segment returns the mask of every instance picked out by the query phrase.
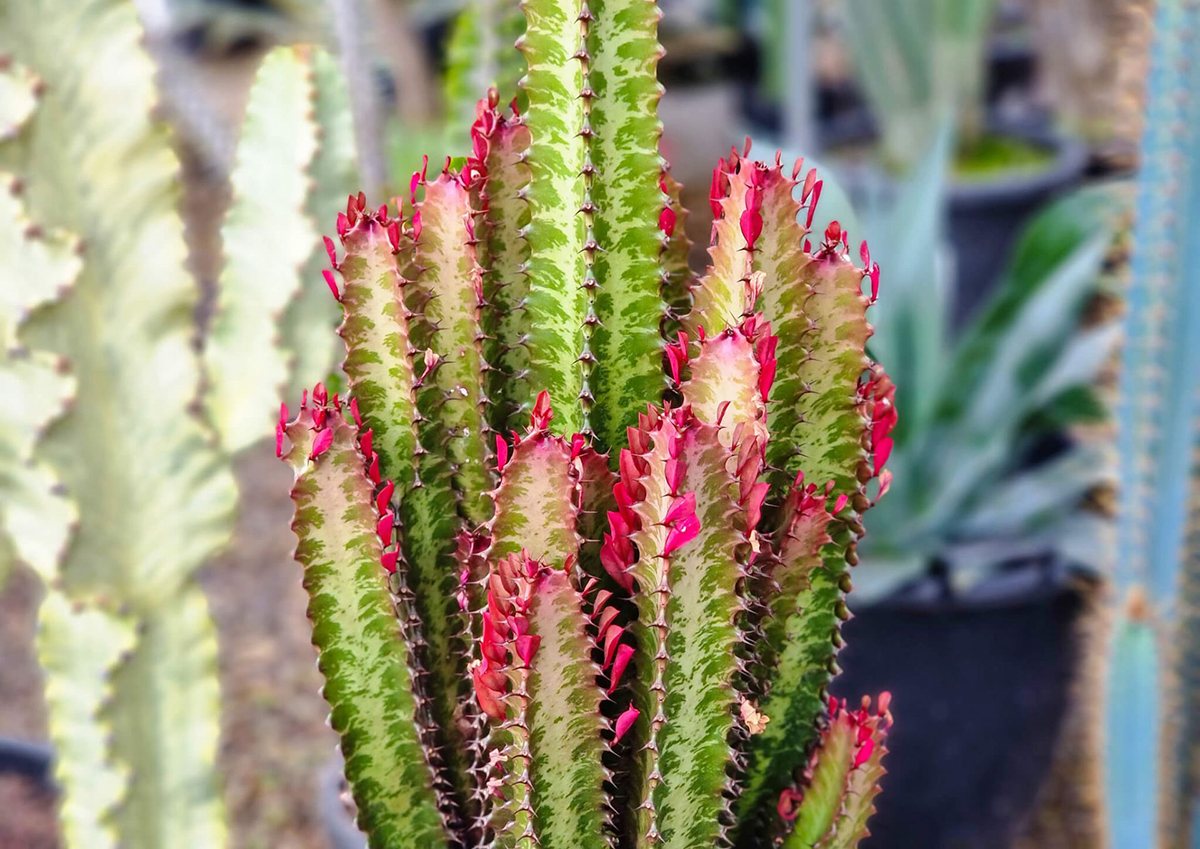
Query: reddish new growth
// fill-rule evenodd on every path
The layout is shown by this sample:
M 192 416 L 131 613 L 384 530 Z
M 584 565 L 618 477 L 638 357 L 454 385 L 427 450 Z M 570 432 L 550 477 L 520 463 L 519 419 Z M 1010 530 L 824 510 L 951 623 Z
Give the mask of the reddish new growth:
M 337 427 L 351 425 L 344 418 L 344 406 L 349 410 L 357 438 L 359 452 L 364 464 L 364 472 L 376 489 L 374 503 L 378 517 L 376 531 L 382 545 L 381 564 L 389 574 L 396 571 L 399 552 L 394 540 L 395 515 L 390 502 L 395 489 L 393 482 L 380 478 L 380 458 L 373 448 L 373 429 L 364 430 L 356 399 L 352 399 L 345 406 L 336 392 L 330 399 L 324 384 L 318 383 L 311 392 L 312 404 L 310 408 L 308 391 L 303 392 L 300 410 L 295 420 L 288 422 L 289 411 L 286 403 L 281 404 L 280 416 L 276 426 L 276 455 L 283 458 L 285 441 L 291 428 L 307 426 L 314 434 L 308 460 L 315 463 L 332 447 Z
M 844 699 L 840 701 L 830 696 L 828 707 L 829 726 L 822 736 L 822 744 L 813 752 L 806 770 L 806 783 L 810 782 L 824 752 L 824 743 L 832 734 L 847 731 L 852 735 L 852 744 L 850 770 L 859 769 L 869 762 L 876 753 L 876 746 L 882 746 L 894 719 L 889 710 L 891 694 L 883 691 L 878 698 L 876 709 L 871 711 L 871 698 L 865 695 L 858 709 L 848 710 Z M 804 797 L 803 791 L 790 787 L 781 792 L 777 805 L 778 812 L 784 820 L 795 820 Z
M 890 434 L 896 423 L 898 416 L 895 404 L 895 387 L 881 365 L 874 365 L 869 373 L 868 378 L 860 387 L 860 397 L 865 405 L 865 411 L 870 420 L 868 439 L 872 462 L 872 476 L 880 478 L 880 489 L 876 498 L 883 497 L 890 485 L 892 473 L 884 468 L 894 444 Z
M 650 433 L 661 428 L 665 431 L 667 458 L 664 465 L 664 473 L 671 501 L 662 523 L 668 532 L 660 556 L 666 557 L 696 537 L 700 529 L 694 493 L 680 493 L 679 488 L 684 476 L 684 468 L 680 459 L 681 440 L 678 433 L 689 425 L 691 417 L 691 408 L 672 409 L 668 406 L 662 411 L 650 406 L 647 413 L 639 415 L 639 426 L 628 430 L 629 447 L 621 450 L 619 457 L 620 480 L 613 489 L 618 510 L 608 512 L 609 530 L 604 535 L 600 562 L 611 577 L 627 592 L 633 592 L 633 578 L 629 570 L 637 561 L 637 552 L 630 537 L 642 528 L 641 518 L 633 508 L 647 498 L 646 487 L 639 481 L 649 473 L 649 463 L 642 457 L 654 448 Z

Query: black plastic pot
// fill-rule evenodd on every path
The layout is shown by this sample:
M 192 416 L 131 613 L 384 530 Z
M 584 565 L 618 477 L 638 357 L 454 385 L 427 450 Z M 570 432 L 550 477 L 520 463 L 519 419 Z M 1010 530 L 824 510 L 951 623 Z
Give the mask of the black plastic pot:
M 0 774 L 13 774 L 20 775 L 41 786 L 48 789 L 53 787 L 52 766 L 54 753 L 49 743 L 4 737 L 0 737 Z
M 842 629 L 847 644 L 837 660 L 844 671 L 833 683 L 832 692 L 854 704 L 862 695 L 890 691 L 896 723 L 889 735 L 888 771 L 864 849 L 1004 849 L 1033 810 L 1039 790 L 1050 769 L 1056 741 L 1069 705 L 1069 690 L 1078 664 L 1077 623 L 1085 607 L 1086 584 L 1050 575 L 1036 564 L 1022 564 L 968 598 L 954 598 L 935 577 L 926 580 L 906 597 L 852 609 L 855 615 Z
M 1001 172 L 984 180 L 954 183 L 950 189 L 948 229 L 956 261 L 956 285 L 952 314 L 956 326 L 962 326 L 991 296 L 1021 230 L 1041 207 L 1079 182 L 1088 164 L 1087 148 L 1081 143 L 1053 132 L 1047 124 L 1001 128 L 1000 132 L 1041 146 L 1053 153 L 1053 158 L 1045 168 L 1030 172 Z

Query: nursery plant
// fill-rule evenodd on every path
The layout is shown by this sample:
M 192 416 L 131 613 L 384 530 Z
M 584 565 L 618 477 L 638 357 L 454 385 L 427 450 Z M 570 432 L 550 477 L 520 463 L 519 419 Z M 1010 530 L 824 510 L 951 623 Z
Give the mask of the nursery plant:
M 1200 701 L 1200 562 L 1197 556 L 1197 376 L 1200 372 L 1200 269 L 1196 262 L 1196 202 L 1200 194 L 1200 97 L 1197 93 L 1198 69 L 1190 53 L 1200 28 L 1200 8 L 1192 2 L 1160 2 L 1157 6 L 1137 197 L 1132 264 L 1117 415 L 1120 492 L 1115 552 L 1111 561 L 1110 626 L 1102 714 L 1105 804 L 1104 813 L 1112 846 L 1194 847 L 1200 839 L 1200 755 L 1197 748 Z
M 903 170 L 913 167 L 934 141 L 942 120 L 950 119 L 963 150 L 976 150 L 987 137 L 985 93 L 986 48 L 995 0 L 844 0 L 842 20 L 848 49 L 872 113 L 878 123 L 883 155 L 888 163 Z M 1002 141 L 991 138 L 993 147 Z
M 1113 298 L 1127 251 L 1128 186 L 1113 182 L 1078 190 L 1046 206 L 1024 229 L 997 291 L 975 319 L 958 331 L 951 327 L 950 257 L 925 246 L 943 243 L 945 138 L 886 203 L 863 203 L 858 211 L 877 254 L 889 269 L 889 297 L 875 309 L 871 351 L 888 364 L 898 386 L 898 404 L 906 413 L 895 432 L 891 466 L 896 475 L 896 492 L 872 516 L 872 533 L 864 543 L 860 589 L 869 596 L 884 593 L 917 576 L 935 562 L 950 567 L 954 585 L 964 588 L 1002 562 L 1048 555 L 1099 569 L 1104 561 L 1105 516 L 1081 508 L 1090 494 L 1113 483 L 1114 472 L 1098 444 L 1072 438 L 1068 432 L 1105 421 L 1108 409 L 1097 393 L 1102 370 L 1111 362 L 1120 331 L 1119 323 L 1092 308 Z
M 678 189 L 659 154 L 657 5 L 651 0 L 527 0 L 522 107 L 503 109 L 494 91 L 479 103 L 465 160 L 420 166 L 403 196 L 379 205 L 352 194 L 326 245 L 331 265 L 324 278 L 343 311 L 345 398 L 320 383 L 278 421 L 277 451 L 294 470 L 295 530 L 316 648 L 359 824 L 373 846 L 854 846 L 866 833 L 891 721 L 887 694 L 854 706 L 828 698 L 864 514 L 887 487 L 895 387 L 866 351 L 880 269 L 837 223 L 809 232 L 822 184 L 816 173 L 732 151 L 714 170 L 710 198 L 715 218 L 707 273 L 690 275 Z

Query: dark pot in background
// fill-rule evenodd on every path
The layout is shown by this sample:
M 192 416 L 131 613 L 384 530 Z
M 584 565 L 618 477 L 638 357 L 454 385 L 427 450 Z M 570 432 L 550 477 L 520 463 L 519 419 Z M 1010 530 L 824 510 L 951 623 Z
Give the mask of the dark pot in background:
M 339 756 L 325 766 L 318 776 L 316 801 L 319 819 L 333 849 L 366 849 L 367 840 L 354 824 L 353 818 L 343 799 L 345 784 L 343 773 L 343 759 Z
M 1055 133 L 1048 125 L 1002 127 L 1000 133 L 1046 148 L 1054 157 L 1045 168 L 1030 172 L 1003 172 L 979 181 L 954 181 L 949 192 L 948 233 L 955 255 L 955 295 L 952 308 L 954 326 L 962 327 L 992 295 L 1017 239 L 1025 225 L 1041 207 L 1079 182 L 1088 164 L 1088 151 L 1082 143 Z
M 19 775 L 46 789 L 52 789 L 54 785 L 51 766 L 52 767 L 55 752 L 49 743 L 4 737 L 0 737 L 0 774 L 12 774 Z
M 854 704 L 862 695 L 890 691 L 896 723 L 888 738 L 887 774 L 863 849 L 1004 849 L 1034 809 L 1039 791 L 1051 768 L 1056 741 L 1067 713 L 1080 652 L 1077 635 L 1090 588 L 1086 579 L 1068 580 L 1035 563 L 1024 563 L 962 598 L 950 596 L 946 583 L 933 576 L 912 587 L 908 593 L 869 606 L 853 607 L 854 617 L 842 627 L 847 644 L 837 660 L 844 671 L 833 681 L 832 693 Z

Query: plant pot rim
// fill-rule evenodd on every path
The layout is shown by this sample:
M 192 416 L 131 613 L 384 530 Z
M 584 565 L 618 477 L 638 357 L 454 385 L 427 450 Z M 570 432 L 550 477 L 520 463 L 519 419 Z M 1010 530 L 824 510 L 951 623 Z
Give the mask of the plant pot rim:
M 1022 120 L 990 121 L 988 133 L 1021 140 L 1049 149 L 1054 155 L 1042 168 L 1002 170 L 981 179 L 965 180 L 952 176 L 947 191 L 949 203 L 958 211 L 1026 204 L 1030 196 L 1049 195 L 1077 180 L 1087 171 L 1089 152 L 1085 143 L 1054 128 L 1047 115 L 1035 115 Z M 823 134 L 823 145 L 830 154 L 825 161 L 836 161 L 836 148 L 864 142 L 875 137 L 874 127 L 865 106 L 827 123 L 828 130 Z M 894 182 L 895 178 L 872 161 L 853 164 L 846 172 L 861 171 L 873 172 L 886 182 Z
M 1052 152 L 1053 157 L 1043 168 L 1003 170 L 980 179 L 965 180 L 956 178 L 951 183 L 949 191 L 950 203 L 957 208 L 991 207 L 1026 203 L 1029 196 L 1048 195 L 1078 179 L 1087 170 L 1088 150 L 1084 143 L 1055 129 L 1047 119 L 1016 122 L 996 122 L 988 129 L 991 134 L 1028 142 Z

